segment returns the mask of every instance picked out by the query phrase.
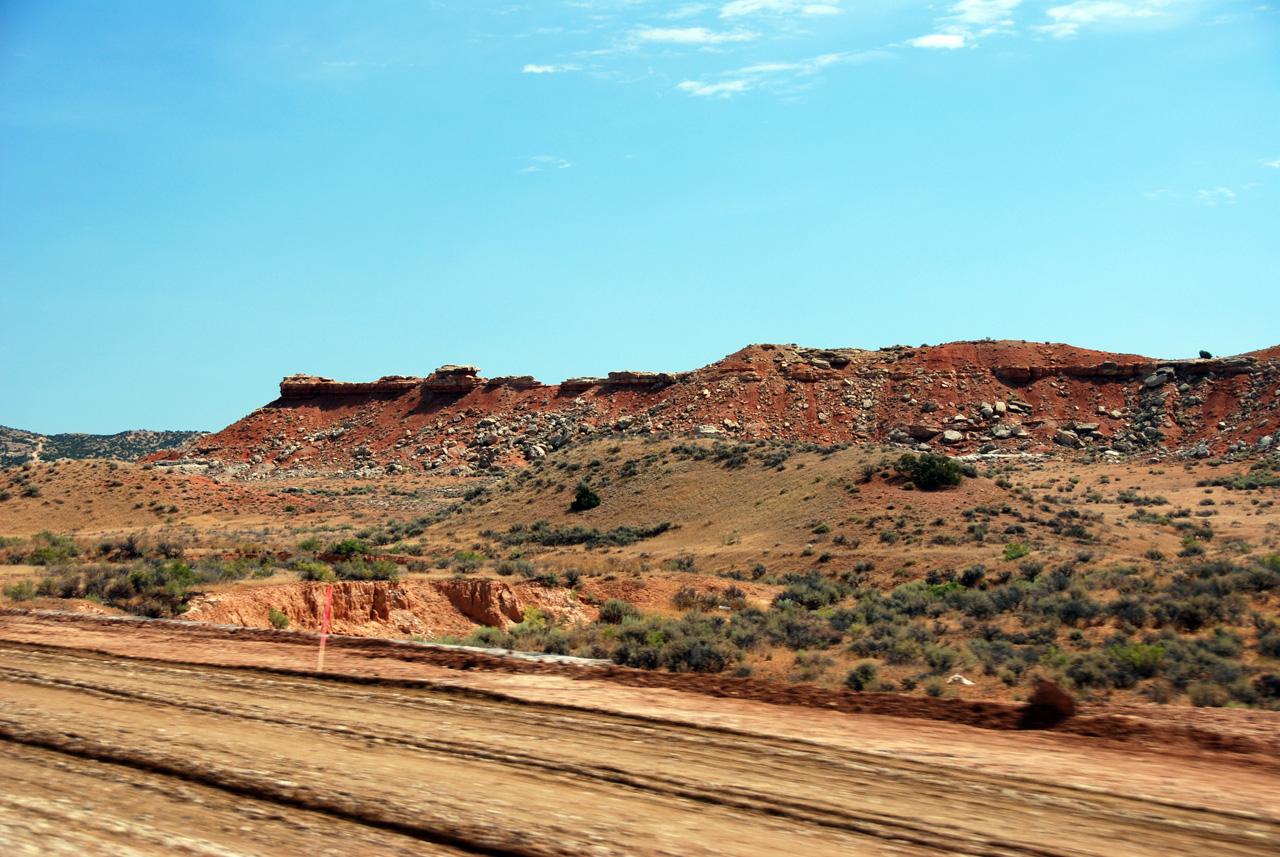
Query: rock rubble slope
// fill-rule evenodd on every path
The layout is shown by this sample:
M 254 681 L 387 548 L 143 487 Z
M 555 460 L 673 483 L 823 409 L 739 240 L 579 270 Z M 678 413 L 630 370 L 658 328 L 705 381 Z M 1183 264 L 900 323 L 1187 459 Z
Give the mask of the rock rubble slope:
M 674 374 L 626 371 L 548 385 L 523 375 L 483 379 L 475 366 L 444 366 L 426 377 L 388 376 L 367 384 L 297 374 L 281 381 L 281 397 L 220 432 L 195 439 L 179 450 L 151 455 L 153 463 L 187 472 L 246 477 L 330 475 L 375 476 L 411 469 L 455 477 L 521 466 L 577 439 L 605 434 L 691 433 L 732 442 L 773 439 L 825 444 L 874 442 L 950 452 L 1010 454 L 1077 450 L 1112 456 L 1173 455 L 1202 458 L 1239 452 L 1273 450 L 1280 413 L 1280 346 L 1234 357 L 1163 360 L 1044 343 L 987 340 L 914 348 L 898 346 L 876 350 L 803 348 L 792 345 L 754 344 L 698 370 Z

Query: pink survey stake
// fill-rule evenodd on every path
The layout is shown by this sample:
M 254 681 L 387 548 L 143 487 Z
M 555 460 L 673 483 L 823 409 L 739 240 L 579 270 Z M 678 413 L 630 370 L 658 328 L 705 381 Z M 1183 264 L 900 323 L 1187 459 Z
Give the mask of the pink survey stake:
M 323 671 L 325 646 L 330 624 L 331 608 L 333 587 L 330 584 L 326 589 L 323 614 L 317 671 Z

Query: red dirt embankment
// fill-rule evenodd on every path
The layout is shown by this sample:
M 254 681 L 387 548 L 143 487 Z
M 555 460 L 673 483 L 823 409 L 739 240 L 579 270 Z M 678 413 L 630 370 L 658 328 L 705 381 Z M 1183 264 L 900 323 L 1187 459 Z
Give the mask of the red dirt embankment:
M 343 581 L 332 584 L 331 631 L 338 634 L 367 637 L 466 635 L 479 626 L 504 628 L 522 620 L 529 607 L 547 610 L 571 622 L 592 620 L 597 611 L 570 598 L 566 590 L 546 589 L 533 583 L 512 586 L 500 581 L 476 578 L 391 583 L 384 581 Z M 187 620 L 259 628 L 271 628 L 270 612 L 273 608 L 289 619 L 289 628 L 317 631 L 327 584 L 301 582 L 241 589 L 198 597 L 184 616 Z

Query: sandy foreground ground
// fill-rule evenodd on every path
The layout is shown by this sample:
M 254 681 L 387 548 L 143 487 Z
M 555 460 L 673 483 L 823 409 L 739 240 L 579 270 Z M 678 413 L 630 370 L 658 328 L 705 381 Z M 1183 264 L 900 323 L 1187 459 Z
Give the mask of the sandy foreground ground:
M 1060 731 L 1004 731 L 933 720 L 720 697 L 667 687 L 647 687 L 551 668 L 485 669 L 485 659 L 403 658 L 397 649 L 338 644 L 327 652 L 324 675 L 315 675 L 315 638 L 306 634 L 240 634 L 218 627 L 61 617 L 8 611 L 0 623 L 0 854 L 511 854 L 715 854 L 1232 855 L 1280 853 L 1280 764 L 1274 752 L 1278 718 L 1260 712 L 1186 712 L 1192 729 L 1231 738 L 1216 752 L 1212 740 L 1160 740 L 1173 712 L 1125 710 L 1100 721 L 1148 724 L 1124 740 Z

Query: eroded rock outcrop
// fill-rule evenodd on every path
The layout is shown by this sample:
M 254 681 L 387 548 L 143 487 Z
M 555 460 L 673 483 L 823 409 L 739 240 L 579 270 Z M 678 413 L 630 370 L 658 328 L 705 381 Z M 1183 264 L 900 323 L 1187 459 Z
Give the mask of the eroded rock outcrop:
M 281 398 L 215 435 L 204 436 L 178 452 L 153 457 L 193 471 L 253 478 L 287 475 L 379 476 L 414 469 L 452 477 L 522 466 L 572 442 L 601 434 L 695 433 L 727 443 L 767 438 L 819 443 L 888 442 L 922 450 L 934 445 L 952 452 L 1022 452 L 1203 455 L 1272 448 L 1260 442 L 1280 425 L 1280 347 L 1233 357 L 1164 360 L 1025 341 L 981 341 L 876 350 L 804 348 L 769 344 L 749 346 L 703 369 L 678 374 L 625 371 L 543 385 L 527 375 L 484 380 L 475 366 L 444 366 L 426 377 L 388 376 L 367 384 L 348 384 L 313 376 L 292 376 L 281 382 Z

